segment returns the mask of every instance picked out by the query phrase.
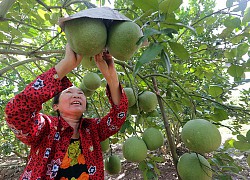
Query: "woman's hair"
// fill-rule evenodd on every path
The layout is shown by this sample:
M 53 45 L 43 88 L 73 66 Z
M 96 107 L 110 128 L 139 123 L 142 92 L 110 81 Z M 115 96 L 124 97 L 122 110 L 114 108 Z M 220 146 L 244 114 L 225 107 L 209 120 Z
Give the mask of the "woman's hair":
M 54 105 L 59 103 L 59 97 L 60 99 L 61 92 L 57 94 L 56 94 L 53 99 L 52 102 L 52 108 L 53 106 Z

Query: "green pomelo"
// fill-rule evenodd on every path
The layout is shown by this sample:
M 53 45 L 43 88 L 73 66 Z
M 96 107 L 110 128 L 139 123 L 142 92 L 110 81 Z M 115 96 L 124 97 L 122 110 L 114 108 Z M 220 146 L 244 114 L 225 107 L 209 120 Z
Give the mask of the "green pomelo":
M 152 111 L 147 113 L 147 116 L 150 117 L 158 117 L 159 115 L 158 111 L 155 109 Z
M 141 37 L 143 36 L 142 32 L 140 28 L 136 23 L 132 22 L 115 22 L 109 27 L 108 31 L 108 35 L 107 46 L 108 51 L 117 59 L 125 61 L 125 60 L 129 60 L 138 49 L 140 46 L 136 44 L 140 38 Z
M 189 149 L 193 151 L 201 154 L 211 152 L 218 149 L 221 144 L 221 135 L 217 127 L 208 121 L 203 119 L 195 119 L 187 122 L 183 127 L 181 134 L 182 139 L 184 143 Z
M 109 150 L 110 146 L 109 142 L 109 138 L 108 138 L 105 140 L 100 142 L 101 146 L 102 152 L 107 152 Z
M 88 69 L 98 68 L 97 67 L 95 63 L 95 61 L 93 57 L 88 57 L 84 56 L 81 62 L 83 68 Z
M 127 88 L 124 88 L 124 90 L 128 100 L 128 104 L 130 108 L 132 106 L 136 103 L 136 99 L 132 88 L 128 87 L 125 87 Z
M 145 112 L 150 112 L 154 110 L 157 106 L 158 102 L 156 94 L 155 94 L 152 92 L 148 91 L 144 91 L 143 93 L 138 96 L 138 101 L 140 109 L 144 111 Z
M 164 141 L 163 135 L 162 134 L 158 129 L 151 127 L 149 128 L 147 128 L 143 133 L 142 138 L 146 144 L 147 145 L 147 149 L 150 150 L 155 150 L 159 148 L 163 145 Z
M 249 167 L 250 167 L 250 155 L 249 153 L 246 160 Z
M 128 113 L 132 115 L 137 115 L 138 113 L 138 109 L 136 104 L 128 108 Z
M 88 90 L 85 86 L 83 82 L 82 82 L 79 87 L 84 93 L 85 96 L 88 97 L 92 96 L 93 95 L 95 91 Z
M 177 170 L 182 180 L 212 180 L 212 172 L 211 167 L 208 161 L 202 156 L 198 154 L 194 153 L 184 153 L 180 158 L 177 165 Z
M 135 162 L 140 162 L 144 160 L 147 156 L 147 147 L 145 143 L 141 138 L 134 136 L 131 137 L 127 139 L 126 140 L 123 145 L 122 148 L 124 158 L 128 160 L 128 161 Z
M 115 174 L 119 174 L 121 170 L 121 163 L 120 158 L 116 155 L 111 155 L 110 157 L 106 158 L 104 164 L 105 170 L 106 170 L 108 174 L 114 175 Z
M 65 21 L 65 29 L 64 29 L 66 37 L 67 40 L 74 52 L 89 57 L 91 57 L 101 52 L 104 48 L 106 44 L 107 38 L 107 30 L 105 25 L 101 19 L 85 18 L 76 18 L 78 19 L 68 20 L 70 21 Z
M 84 85 L 86 88 L 87 89 L 91 91 L 93 91 L 100 87 L 101 83 L 101 79 L 98 74 L 93 72 L 88 72 L 90 73 L 85 74 L 83 78 L 83 81 L 82 81 Z

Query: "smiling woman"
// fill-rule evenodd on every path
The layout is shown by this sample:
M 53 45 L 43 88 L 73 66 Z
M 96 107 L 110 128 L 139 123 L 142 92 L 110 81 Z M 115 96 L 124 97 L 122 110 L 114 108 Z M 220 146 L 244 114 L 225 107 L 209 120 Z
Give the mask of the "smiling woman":
M 82 59 L 82 56 L 75 54 L 68 44 L 66 48 L 65 58 L 54 67 L 39 76 L 22 91 L 9 101 L 5 110 L 6 120 L 10 128 L 20 140 L 31 147 L 28 163 L 20 179 L 34 180 L 43 179 L 54 179 L 58 180 L 67 179 L 104 179 L 104 169 L 103 160 L 100 142 L 117 133 L 120 128 L 125 121 L 128 104 L 127 98 L 119 82 L 112 56 L 105 52 L 95 55 L 95 61 L 97 66 L 107 82 L 107 95 L 111 104 L 110 112 L 105 116 L 101 118 L 85 118 L 83 114 L 86 110 L 86 98 L 82 90 L 72 85 L 72 84 L 66 76 L 69 72 L 79 65 Z M 58 112 L 58 116 L 53 116 L 40 113 L 43 103 L 54 97 L 53 109 Z

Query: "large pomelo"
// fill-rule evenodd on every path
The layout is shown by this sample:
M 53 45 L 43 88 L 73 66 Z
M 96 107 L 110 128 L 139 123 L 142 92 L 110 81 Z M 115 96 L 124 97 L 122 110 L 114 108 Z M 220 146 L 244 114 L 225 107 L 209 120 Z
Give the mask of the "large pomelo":
M 128 100 L 128 104 L 130 108 L 132 106 L 136 103 L 136 99 L 132 88 L 128 87 L 125 87 L 124 90 Z
M 138 96 L 138 101 L 140 109 L 144 111 L 145 112 L 150 112 L 154 110 L 157 106 L 158 102 L 156 94 L 155 94 L 152 92 L 148 91 L 144 91 L 143 93 Z
M 162 134 L 158 129 L 151 127 L 147 128 L 143 133 L 142 138 L 146 144 L 148 149 L 149 150 L 155 150 L 159 148 L 163 145 L 164 139 Z
M 110 149 L 109 138 L 108 138 L 105 140 L 100 142 L 101 146 L 102 152 L 106 152 Z
M 95 63 L 95 61 L 93 57 L 88 57 L 84 56 L 81 62 L 83 68 L 88 69 L 98 68 L 97 67 Z
M 93 95 L 95 91 L 93 90 L 88 90 L 85 86 L 83 81 L 82 81 L 79 87 L 84 93 L 85 96 L 88 97 L 92 96 Z
M 141 37 L 143 36 L 142 32 L 140 28 L 136 23 L 127 21 L 123 22 L 119 21 L 120 22 L 113 22 L 108 29 L 108 33 L 107 48 L 110 53 L 117 59 L 125 61 L 125 60 L 129 60 L 138 49 L 139 47 L 140 46 L 136 44 L 140 38 Z
M 88 73 L 83 76 L 83 80 L 82 81 L 84 85 L 86 88 L 87 89 L 91 91 L 93 91 L 100 87 L 101 83 L 101 79 L 99 75 L 98 74 L 93 72 L 90 72 Z
M 104 165 L 105 169 L 108 173 L 112 175 L 120 173 L 121 169 L 121 163 L 120 158 L 116 155 L 111 155 L 111 156 L 105 159 Z
M 123 145 L 122 148 L 124 158 L 128 160 L 129 161 L 136 162 L 140 162 L 144 160 L 147 156 L 147 147 L 145 143 L 141 138 L 134 136 L 131 137 L 127 139 L 126 140 Z
M 70 21 L 65 21 L 65 29 L 64 29 L 66 37 L 67 40 L 74 52 L 86 56 L 91 57 L 101 52 L 104 48 L 106 44 L 107 38 L 107 30 L 105 25 L 101 19 L 87 18 L 76 18 L 78 19 L 68 20 Z
M 182 180 L 212 180 L 212 172 L 211 167 L 208 161 L 202 156 L 198 154 L 194 153 L 184 153 L 180 158 L 177 165 L 177 170 Z
M 137 115 L 138 113 L 138 109 L 137 104 L 134 104 L 134 105 L 128 108 L 128 113 L 132 115 Z
M 182 130 L 181 132 L 181 136 L 184 143 L 189 149 L 193 151 L 201 154 L 211 152 L 218 149 L 221 143 L 221 135 L 217 127 L 210 122 L 206 120 L 202 119 L 195 119 L 189 121 L 184 125 Z

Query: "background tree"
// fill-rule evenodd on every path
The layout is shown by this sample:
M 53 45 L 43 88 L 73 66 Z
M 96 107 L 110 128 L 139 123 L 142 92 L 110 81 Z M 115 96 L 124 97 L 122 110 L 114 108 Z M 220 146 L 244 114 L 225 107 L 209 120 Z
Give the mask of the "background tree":
M 125 87 L 132 87 L 137 96 L 145 90 L 149 90 L 157 94 L 159 105 L 157 109 L 158 114 L 153 117 L 151 114 L 138 111 L 135 116 L 128 115 L 127 120 L 119 133 L 111 138 L 112 143 L 122 142 L 129 135 L 143 132 L 145 128 L 153 126 L 161 130 L 166 134 L 167 144 L 170 148 L 175 166 L 179 156 L 177 147 L 183 146 L 180 136 L 181 127 L 190 119 L 201 118 L 209 120 L 219 127 L 224 125 L 222 120 L 233 119 L 233 124 L 229 127 L 232 132 L 238 136 L 238 140 L 227 141 L 222 151 L 215 152 L 210 161 L 213 167 L 220 170 L 215 176 L 222 177 L 230 177 L 229 172 L 233 170 L 237 174 L 241 169 L 226 152 L 227 148 L 233 147 L 243 151 L 249 151 L 250 139 L 240 133 L 241 126 L 247 123 L 250 115 L 248 99 L 250 92 L 246 90 L 242 91 L 240 103 L 231 100 L 230 95 L 237 86 L 249 81 L 243 77 L 249 70 L 249 55 L 250 15 L 249 0 L 227 0 L 226 8 L 215 10 L 215 0 L 199 1 L 189 0 L 188 6 L 182 6 L 182 0 L 115 0 L 115 9 L 141 26 L 144 34 L 141 42 L 148 41 L 148 45 L 143 47 L 128 61 L 124 62 L 115 60 L 121 81 Z M 4 119 L 4 109 L 8 100 L 20 91 L 38 75 L 47 70 L 62 59 L 66 42 L 65 35 L 57 24 L 58 18 L 73 14 L 84 9 L 96 7 L 97 6 L 86 0 L 75 1 L 71 0 L 16 1 L 2 0 L 0 4 L 0 79 L 1 86 L 0 91 L 0 134 L 0 153 L 6 155 L 12 152 L 25 159 L 29 149 L 15 138 L 14 134 L 8 129 Z M 107 99 L 103 97 L 105 87 L 101 87 L 89 98 L 90 106 L 87 116 L 101 116 L 106 113 L 108 104 Z M 156 167 L 157 162 L 164 159 L 155 159 L 151 156 L 144 162 L 140 163 L 140 168 L 144 170 L 144 178 L 157 176 L 157 168 L 152 169 L 147 165 L 151 164 Z M 76 85 L 80 85 L 82 77 L 89 71 L 99 73 L 98 69 L 86 69 L 79 67 L 68 76 Z M 44 105 L 43 112 L 51 112 L 50 101 Z M 96 3 L 100 6 L 105 5 L 105 0 L 101 0 Z

